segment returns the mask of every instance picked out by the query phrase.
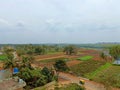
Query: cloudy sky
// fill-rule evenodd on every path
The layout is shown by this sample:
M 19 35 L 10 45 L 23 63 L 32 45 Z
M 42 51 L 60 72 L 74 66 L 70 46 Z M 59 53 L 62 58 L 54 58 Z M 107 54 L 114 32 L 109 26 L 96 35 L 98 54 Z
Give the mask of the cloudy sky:
M 87 43 L 106 42 L 120 42 L 120 0 L 0 0 L 0 43 Z

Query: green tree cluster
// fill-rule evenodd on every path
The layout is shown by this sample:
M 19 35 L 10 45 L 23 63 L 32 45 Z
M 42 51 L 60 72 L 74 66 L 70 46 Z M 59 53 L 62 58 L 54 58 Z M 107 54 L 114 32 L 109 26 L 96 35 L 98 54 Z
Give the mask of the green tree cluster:
M 118 46 L 114 46 L 110 47 L 109 52 L 112 57 L 114 57 L 114 59 L 116 59 L 120 57 L 120 45 L 116 45 Z
M 51 52 L 58 52 L 62 49 L 57 45 L 34 45 L 31 44 L 27 45 L 17 45 L 16 47 L 16 51 L 19 56 L 26 55 L 24 54 L 33 55 L 41 55 Z
M 69 69 L 65 61 L 63 60 L 59 60 L 55 62 L 54 66 L 57 71 L 68 71 Z
M 66 46 L 63 51 L 68 55 L 76 54 L 77 52 L 77 50 L 75 46 L 71 45 L 67 46 Z

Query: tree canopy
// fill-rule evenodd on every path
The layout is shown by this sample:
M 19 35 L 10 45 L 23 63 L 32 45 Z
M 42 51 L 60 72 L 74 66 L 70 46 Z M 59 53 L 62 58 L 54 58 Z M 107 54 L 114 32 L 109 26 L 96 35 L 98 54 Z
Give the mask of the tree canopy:
M 110 47 L 109 51 L 110 55 L 114 57 L 114 59 L 116 59 L 120 57 L 120 45 L 116 45 L 118 46 L 114 46 Z

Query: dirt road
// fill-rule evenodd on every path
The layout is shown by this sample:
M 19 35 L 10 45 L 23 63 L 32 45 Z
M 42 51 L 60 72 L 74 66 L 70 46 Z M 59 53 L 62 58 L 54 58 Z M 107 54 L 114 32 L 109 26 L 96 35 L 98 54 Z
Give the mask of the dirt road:
M 59 75 L 59 77 L 70 81 L 73 83 L 75 83 L 79 84 L 79 80 L 81 79 L 85 81 L 85 85 L 84 85 L 86 89 L 87 90 L 106 90 L 103 85 L 100 84 L 89 80 L 84 78 L 75 76 L 67 73 L 60 72 Z
M 35 60 L 38 61 L 50 59 L 62 58 L 66 57 L 64 56 L 66 55 L 59 55 L 61 56 L 51 57 L 39 59 Z

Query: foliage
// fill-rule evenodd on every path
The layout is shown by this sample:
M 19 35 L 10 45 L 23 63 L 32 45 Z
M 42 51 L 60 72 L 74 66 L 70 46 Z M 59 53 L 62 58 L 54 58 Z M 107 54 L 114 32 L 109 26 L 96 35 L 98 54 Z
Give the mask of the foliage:
M 85 77 L 85 75 L 94 71 L 101 66 L 105 64 L 106 63 L 102 61 L 98 61 L 88 60 L 90 61 L 83 62 L 81 63 L 70 67 L 70 70 L 77 75 Z
M 46 76 L 47 82 L 51 82 L 53 79 L 53 75 L 52 71 L 51 71 L 46 67 L 44 67 L 41 72 L 42 74 Z
M 55 62 L 61 60 L 65 61 L 69 61 L 69 59 L 65 58 L 56 58 L 54 59 L 47 59 L 39 61 L 41 63 L 46 63 Z
M 83 57 L 77 58 L 77 60 L 85 61 L 89 60 L 93 58 L 93 56 L 85 56 Z
M 47 54 L 56 53 L 62 51 L 62 47 L 61 49 L 58 45 L 37 45 L 28 44 L 24 45 L 16 45 L 16 51 L 18 54 L 18 56 L 27 55 L 40 55 Z
M 60 87 L 56 87 L 55 90 L 84 90 L 86 89 L 82 86 L 78 86 L 80 85 L 73 83 L 68 85 L 58 88 Z
M 15 67 L 16 65 L 13 54 L 9 54 L 11 53 L 7 54 L 7 59 L 5 61 L 4 67 L 5 69 L 10 68 L 11 68 L 11 69 Z
M 100 55 L 100 56 L 102 59 L 106 59 L 107 56 L 102 52 Z
M 32 57 L 24 56 L 22 58 L 22 62 L 20 68 L 29 67 L 27 68 L 32 68 L 31 65 L 31 63 L 33 59 Z
M 6 55 L 0 55 L 0 61 L 4 61 L 8 58 L 7 57 Z
M 68 66 L 67 66 L 65 61 L 63 60 L 59 60 L 55 62 L 54 67 L 55 67 L 57 71 L 68 71 L 69 70 Z
M 45 53 L 45 48 L 40 47 L 36 47 L 34 52 L 39 55 L 41 55 Z
M 110 51 L 109 49 L 111 56 L 113 56 L 115 60 L 116 59 L 120 57 L 120 45 L 116 45 L 118 46 L 114 46 L 110 47 Z
M 3 47 L 3 51 L 5 54 L 9 54 L 13 52 L 15 50 L 11 47 L 9 46 L 5 46 Z
M 77 52 L 77 50 L 75 46 L 71 45 L 68 46 L 67 45 L 64 49 L 64 52 L 68 55 L 76 54 Z
M 29 88 L 33 88 L 37 87 L 42 86 L 50 82 L 54 79 L 54 74 L 52 74 L 52 71 L 47 68 L 46 67 L 41 70 L 39 69 L 35 69 L 27 67 L 23 68 L 21 68 L 19 73 L 17 75 L 24 80 L 27 84 L 26 88 L 31 87 Z

